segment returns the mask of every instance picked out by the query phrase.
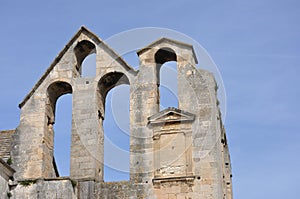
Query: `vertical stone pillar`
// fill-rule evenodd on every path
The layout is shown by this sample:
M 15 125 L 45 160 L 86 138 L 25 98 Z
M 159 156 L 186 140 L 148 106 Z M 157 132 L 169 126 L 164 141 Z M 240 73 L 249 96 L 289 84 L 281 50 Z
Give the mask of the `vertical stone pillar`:
M 99 127 L 100 122 L 99 119 L 97 105 L 97 96 L 96 92 L 97 82 L 90 78 L 79 78 L 74 80 L 76 81 L 73 92 L 73 108 L 72 131 L 71 161 L 71 169 L 70 174 L 72 178 L 80 180 L 98 180 L 102 181 L 103 177 L 102 172 L 103 153 L 101 152 L 101 148 L 100 144 L 103 139 L 103 132 Z
M 130 105 L 132 110 L 131 113 L 131 142 L 130 146 L 131 154 L 130 162 L 131 174 L 131 180 L 138 183 L 150 183 L 153 177 L 153 170 L 154 166 L 153 159 L 153 144 L 152 131 L 147 127 L 148 117 L 159 111 L 157 84 L 157 71 L 156 64 L 145 57 L 141 57 L 140 60 L 140 68 L 139 72 L 137 76 L 137 81 L 131 85 L 131 96 Z

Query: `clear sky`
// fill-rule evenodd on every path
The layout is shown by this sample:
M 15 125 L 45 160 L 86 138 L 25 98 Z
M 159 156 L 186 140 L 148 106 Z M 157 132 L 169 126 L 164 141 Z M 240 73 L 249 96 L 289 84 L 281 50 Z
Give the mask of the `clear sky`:
M 19 110 L 17 106 L 34 85 L 60 51 L 81 25 L 85 25 L 102 39 L 106 39 L 115 34 L 132 28 L 151 27 L 158 27 L 174 29 L 187 35 L 199 42 L 208 52 L 219 68 L 225 85 L 227 97 L 227 111 L 225 122 L 229 144 L 233 169 L 233 179 L 234 197 L 238 199 L 266 199 L 299 198 L 300 166 L 300 123 L 298 118 L 300 114 L 298 101 L 300 96 L 299 78 L 300 70 L 299 62 L 300 58 L 300 2 L 296 0 L 254 0 L 250 1 L 240 0 L 216 1 L 190 0 L 180 1 L 176 0 L 128 1 L 77 1 L 73 0 L 63 1 L 54 0 L 50 1 L 15 1 L 0 0 L 1 43 L 0 54 L 0 89 L 1 93 L 0 114 L 0 130 L 16 128 L 19 122 Z

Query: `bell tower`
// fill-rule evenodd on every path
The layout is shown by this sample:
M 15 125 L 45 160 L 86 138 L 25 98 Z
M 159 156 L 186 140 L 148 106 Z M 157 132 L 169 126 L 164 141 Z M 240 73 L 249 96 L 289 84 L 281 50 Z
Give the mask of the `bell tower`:
M 129 65 L 103 41 L 85 27 L 81 28 L 63 49 L 32 89 L 20 104 L 21 114 L 19 126 L 4 139 L 4 133 L 0 133 L 0 144 L 4 141 L 8 147 L 1 147 L 0 155 L 5 153 L 5 159 L 9 153 L 12 166 L 4 164 L 0 157 L 0 163 L 8 168 L 7 173 L 11 176 L 5 176 L 5 186 L 8 186 L 8 177 L 15 182 L 9 183 L 15 187 L 11 192 L 15 198 L 21 198 L 25 195 L 29 198 L 49 198 L 53 196 L 61 198 L 134 198 L 167 199 L 232 199 L 231 165 L 225 129 L 222 122 L 217 95 L 217 85 L 212 73 L 195 67 L 198 61 L 192 45 L 167 38 L 162 38 L 137 51 L 140 65 L 138 71 Z M 105 104 L 108 91 L 122 84 L 126 84 L 130 89 L 130 106 L 129 110 L 130 122 L 130 177 L 129 181 L 109 182 L 104 181 L 104 130 L 103 125 L 106 115 Z M 54 156 L 54 133 L 56 103 L 59 97 L 66 94 L 72 94 L 72 121 L 70 167 L 70 176 L 59 176 Z M 161 69 L 169 61 L 176 63 L 177 75 L 176 81 L 172 82 L 178 86 L 178 104 L 174 107 L 162 107 L 161 102 L 163 97 L 160 92 L 162 84 L 160 77 Z M 91 77 L 85 77 L 82 73 L 82 64 L 85 58 L 91 54 L 96 54 L 95 75 Z M 25 184 L 29 187 L 21 186 Z M 113 156 L 118 154 L 109 154 Z

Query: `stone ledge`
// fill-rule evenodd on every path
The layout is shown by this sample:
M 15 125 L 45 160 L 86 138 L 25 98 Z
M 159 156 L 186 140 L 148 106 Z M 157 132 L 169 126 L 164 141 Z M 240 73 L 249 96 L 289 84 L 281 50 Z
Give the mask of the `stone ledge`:
M 194 179 L 195 181 L 196 176 L 179 176 L 177 177 L 170 177 L 160 178 L 156 178 L 152 179 L 153 184 L 155 188 L 159 188 L 161 183 L 165 183 L 178 182 L 184 182 L 190 185 L 193 185 Z

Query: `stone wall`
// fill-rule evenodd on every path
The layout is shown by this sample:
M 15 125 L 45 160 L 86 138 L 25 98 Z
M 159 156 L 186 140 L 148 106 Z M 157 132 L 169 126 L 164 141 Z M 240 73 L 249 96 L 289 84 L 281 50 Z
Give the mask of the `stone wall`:
M 66 199 L 64 198 L 71 199 L 77 199 L 76 192 L 76 185 L 72 185 L 72 184 L 71 180 L 64 179 L 60 179 L 44 180 L 43 179 L 37 180 L 29 180 L 29 179 L 24 181 L 20 181 L 16 187 L 11 191 L 12 199 Z
M 11 145 L 12 139 L 13 133 L 14 135 L 15 130 L 7 130 L 5 131 L 0 131 L 0 158 L 1 158 L 5 161 L 7 161 L 11 156 L 11 154 L 10 154 L 12 150 Z
M 143 193 L 143 186 L 139 186 L 129 181 L 122 181 L 120 182 L 113 182 L 101 183 L 97 183 L 95 187 L 95 198 L 100 199 L 107 199 L 126 198 L 134 199 L 137 198 L 145 198 L 141 196 L 141 193 Z

